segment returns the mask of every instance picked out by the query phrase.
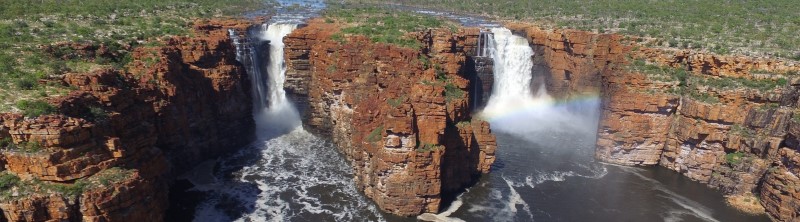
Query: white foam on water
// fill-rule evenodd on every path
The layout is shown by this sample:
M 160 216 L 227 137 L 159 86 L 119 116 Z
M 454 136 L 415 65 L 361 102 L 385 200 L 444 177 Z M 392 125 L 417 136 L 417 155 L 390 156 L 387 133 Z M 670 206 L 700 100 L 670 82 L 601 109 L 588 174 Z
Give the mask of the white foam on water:
M 418 220 L 437 222 L 463 222 L 464 220 L 454 217 L 450 217 L 450 215 L 456 212 L 464 203 L 462 197 L 464 194 L 469 192 L 468 188 L 466 191 L 458 195 L 456 199 L 451 204 L 448 209 L 438 214 L 425 213 L 417 217 Z
M 525 184 L 531 188 L 535 188 L 535 186 L 543 183 L 548 181 L 552 181 L 556 182 L 565 181 L 566 177 L 577 176 L 579 175 L 574 172 L 570 171 L 564 172 L 558 171 L 550 173 L 542 172 L 538 173 L 534 176 L 526 176 L 525 180 Z
M 285 79 L 286 66 L 283 55 L 283 38 L 296 28 L 296 24 L 273 23 L 262 27 L 259 38 L 263 41 L 269 41 L 269 58 L 265 61 L 252 62 L 249 74 L 253 83 L 254 117 L 256 121 L 258 141 L 232 155 L 221 160 L 219 172 L 215 176 L 211 184 L 206 184 L 200 189 L 211 190 L 211 197 L 200 204 L 196 210 L 195 221 L 381 221 L 385 220 L 375 206 L 358 192 L 353 179 L 351 168 L 333 145 L 302 129 L 300 117 L 292 102 L 287 99 L 283 86 Z M 251 58 L 259 58 L 260 53 L 252 49 Z M 266 62 L 266 70 L 260 70 L 258 62 Z
M 523 210 L 528 214 L 531 220 L 533 219 L 533 214 L 531 213 L 530 206 L 521 198 L 520 194 L 516 191 L 515 187 L 510 180 L 509 180 L 504 177 L 503 178 L 503 179 L 507 184 L 510 190 L 510 193 L 508 197 L 508 207 L 507 209 L 512 213 L 516 214 L 518 210 L 517 209 L 517 205 L 521 205 L 523 206 Z
M 221 172 L 233 171 L 234 180 L 217 184 L 218 190 L 214 197 L 199 206 L 196 215 L 196 221 L 271 221 L 309 221 L 322 215 L 337 221 L 363 221 L 384 220 L 376 207 L 357 192 L 352 177 L 350 168 L 330 144 L 299 128 L 290 133 L 250 147 L 223 161 Z M 230 206 L 218 210 L 220 204 L 232 204 L 233 209 L 246 212 L 237 218 L 230 218 L 225 212 Z M 254 154 L 259 155 L 255 162 L 242 166 L 242 160 L 252 158 Z
M 525 183 L 529 188 L 534 188 L 538 185 L 549 181 L 556 182 L 561 182 L 567 180 L 568 177 L 580 177 L 592 179 L 599 179 L 607 175 L 608 171 L 606 167 L 602 165 L 594 165 L 588 166 L 584 164 L 575 164 L 578 166 L 586 169 L 591 174 L 584 174 L 573 171 L 559 171 L 547 172 L 537 171 L 535 175 L 529 175 L 525 177 Z
M 483 205 L 476 203 L 469 203 L 469 207 L 467 210 L 470 214 L 483 215 L 487 218 L 491 218 L 491 221 L 519 221 L 519 216 L 524 216 L 519 214 L 519 206 L 521 206 L 527 217 L 524 221 L 533 221 L 533 215 L 529 205 L 521 196 L 517 191 L 515 187 L 524 187 L 524 184 L 515 183 L 503 176 L 502 178 L 505 182 L 508 188 L 507 192 L 503 189 L 491 189 L 487 197 L 488 201 L 482 201 Z M 505 196 L 504 193 L 508 193 Z

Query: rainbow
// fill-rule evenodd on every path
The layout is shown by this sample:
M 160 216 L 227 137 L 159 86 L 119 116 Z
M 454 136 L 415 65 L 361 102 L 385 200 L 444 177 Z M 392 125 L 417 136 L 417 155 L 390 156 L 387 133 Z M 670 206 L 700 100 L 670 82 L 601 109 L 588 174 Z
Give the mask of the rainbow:
M 536 116 L 548 117 L 542 115 L 552 114 L 555 112 L 566 112 L 569 107 L 584 107 L 591 104 L 597 104 L 601 101 L 599 93 L 589 93 L 587 94 L 576 95 L 566 99 L 558 100 L 546 95 L 533 98 L 528 97 L 500 98 L 492 98 L 484 109 L 476 115 L 479 118 L 491 122 L 502 122 L 527 119 L 525 117 Z

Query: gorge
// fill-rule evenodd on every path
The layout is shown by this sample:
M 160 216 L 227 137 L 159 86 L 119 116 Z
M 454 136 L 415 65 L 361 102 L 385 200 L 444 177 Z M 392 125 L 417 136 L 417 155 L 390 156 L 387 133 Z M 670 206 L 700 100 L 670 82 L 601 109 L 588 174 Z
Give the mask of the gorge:
M 408 8 L 389 12 L 382 8 L 333 9 L 320 15 L 324 5 L 298 10 L 284 4 L 274 16 L 194 21 L 191 36 L 175 36 L 133 49 L 132 61 L 126 68 L 67 73 L 57 81 L 74 89 L 68 94 L 48 101 L 59 113 L 30 118 L 13 112 L 0 115 L 0 138 L 8 138 L 3 142 L 0 208 L 4 221 L 542 221 L 789 221 L 800 219 L 797 168 L 797 105 L 800 65 L 783 60 L 730 56 L 646 46 L 636 37 L 576 30 L 546 29 L 530 23 L 488 21 L 478 17 L 452 21 L 452 14 Z M 102 46 L 68 45 L 64 46 L 88 55 L 101 55 Z M 405 30 L 393 37 L 380 36 L 372 24 Z M 407 27 L 396 24 L 406 21 L 426 25 Z

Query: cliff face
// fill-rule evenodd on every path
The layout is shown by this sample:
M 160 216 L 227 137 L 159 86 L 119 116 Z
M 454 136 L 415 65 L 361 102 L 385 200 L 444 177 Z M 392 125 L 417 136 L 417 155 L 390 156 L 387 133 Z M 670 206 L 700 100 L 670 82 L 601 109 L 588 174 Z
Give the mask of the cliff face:
M 600 91 L 602 100 L 602 113 L 598 133 L 596 158 L 605 162 L 624 165 L 661 165 L 716 188 L 733 197 L 760 194 L 763 206 L 772 217 L 781 221 L 797 220 L 800 212 L 796 184 L 798 180 L 796 167 L 798 146 L 795 135 L 796 123 L 793 119 L 798 105 L 797 78 L 788 73 L 799 71 L 800 67 L 787 62 L 753 58 L 710 55 L 696 52 L 646 48 L 618 36 L 567 30 L 546 31 L 525 25 L 511 25 L 512 29 L 527 36 L 539 56 L 534 58 L 539 74 L 544 76 L 548 89 L 561 99 L 587 92 Z
M 341 43 L 329 37 L 339 29 L 334 25 L 315 20 L 285 38 L 285 52 L 288 66 L 287 79 L 301 80 L 286 85 L 289 91 L 306 93 L 309 107 L 304 122 L 308 129 L 331 137 L 353 166 L 357 186 L 382 209 L 395 214 L 407 216 L 439 211 L 442 195 L 462 188 L 472 182 L 475 176 L 487 171 L 494 160 L 495 141 L 486 122 L 470 119 L 468 69 L 466 52 L 473 50 L 479 30 L 461 30 L 455 33 L 448 30 L 435 30 L 414 34 L 425 46 L 420 50 L 372 43 L 366 38 L 354 36 Z
M 68 95 L 49 101 L 64 115 L 49 115 L 31 119 L 12 114 L 3 114 L 0 118 L 0 137 L 11 139 L 2 152 L 4 181 L 0 206 L 6 221 L 82 220 L 87 221 L 161 221 L 167 205 L 167 185 L 173 175 L 178 174 L 198 163 L 244 145 L 251 141 L 254 127 L 248 81 L 242 67 L 235 59 L 236 53 L 228 36 L 228 28 L 243 30 L 249 25 L 233 21 L 199 21 L 193 37 L 174 37 L 159 41 L 158 46 L 139 47 L 132 54 L 133 61 L 125 72 L 109 69 L 96 70 L 89 73 L 72 73 L 64 76 L 63 83 L 76 89 Z

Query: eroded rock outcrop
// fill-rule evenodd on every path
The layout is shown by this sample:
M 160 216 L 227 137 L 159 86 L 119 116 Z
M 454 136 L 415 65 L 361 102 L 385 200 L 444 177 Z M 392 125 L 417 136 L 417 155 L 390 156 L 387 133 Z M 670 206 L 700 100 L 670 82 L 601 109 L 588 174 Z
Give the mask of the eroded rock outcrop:
M 219 21 L 198 21 L 192 37 L 175 37 L 159 40 L 157 46 L 139 47 L 132 52 L 133 61 L 124 72 L 112 69 L 101 69 L 86 73 L 71 73 L 63 77 L 64 84 L 76 89 L 67 95 L 49 100 L 61 114 L 27 118 L 14 114 L 0 114 L 0 137 L 5 138 L 2 153 L 4 172 L 0 206 L 6 221 L 161 221 L 167 206 L 167 186 L 173 176 L 204 160 L 229 152 L 251 141 L 254 127 L 248 80 L 242 66 L 236 60 L 236 52 L 227 29 L 243 30 L 249 26 L 248 22 L 224 20 Z
M 601 117 L 598 133 L 596 158 L 602 161 L 622 165 L 660 165 L 721 190 L 725 195 L 744 196 L 760 194 L 763 205 L 772 218 L 782 221 L 798 220 L 797 192 L 793 186 L 797 178 L 794 170 L 798 143 L 794 134 L 794 119 L 798 99 L 797 78 L 790 73 L 797 73 L 800 67 L 792 62 L 734 56 L 723 56 L 685 50 L 650 48 L 638 45 L 634 39 L 613 35 L 571 30 L 545 30 L 526 24 L 509 24 L 511 29 L 527 38 L 537 54 L 534 58 L 536 74 L 543 77 L 548 89 L 556 98 L 565 99 L 583 94 L 599 92 L 602 98 Z
M 309 107 L 304 122 L 308 129 L 330 136 L 353 166 L 358 188 L 377 203 L 380 208 L 393 214 L 409 216 L 439 210 L 443 194 L 460 189 L 472 182 L 475 176 L 487 171 L 494 160 L 495 140 L 486 122 L 470 118 L 468 69 L 473 67 L 466 66 L 467 52 L 474 50 L 478 29 L 460 30 L 454 33 L 445 28 L 412 34 L 424 45 L 422 49 L 403 48 L 391 45 L 370 42 L 367 38 L 359 36 L 348 37 L 343 44 L 329 37 L 339 29 L 335 25 L 314 19 L 305 27 L 297 30 L 285 38 L 287 65 L 287 79 L 299 80 L 288 85 L 289 91 L 306 93 Z

